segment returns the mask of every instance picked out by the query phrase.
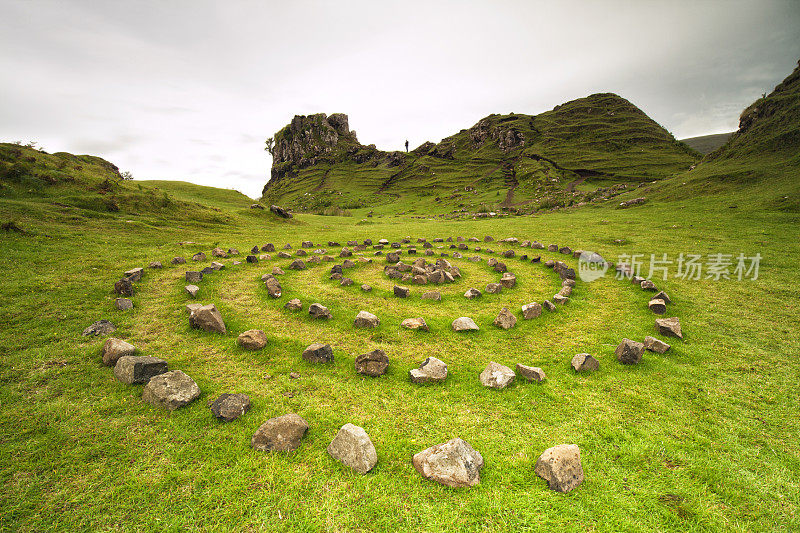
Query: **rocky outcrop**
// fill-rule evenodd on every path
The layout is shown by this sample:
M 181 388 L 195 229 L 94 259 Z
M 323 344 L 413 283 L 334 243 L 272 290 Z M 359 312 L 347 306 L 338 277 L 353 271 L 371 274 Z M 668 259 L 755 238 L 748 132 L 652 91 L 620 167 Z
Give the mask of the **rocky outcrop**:
M 524 135 L 513 127 L 509 127 L 501 124 L 495 124 L 494 119 L 490 116 L 482 119 L 469 130 L 470 139 L 476 148 L 481 146 L 489 139 L 495 141 L 500 149 L 506 152 L 524 145 L 525 141 Z

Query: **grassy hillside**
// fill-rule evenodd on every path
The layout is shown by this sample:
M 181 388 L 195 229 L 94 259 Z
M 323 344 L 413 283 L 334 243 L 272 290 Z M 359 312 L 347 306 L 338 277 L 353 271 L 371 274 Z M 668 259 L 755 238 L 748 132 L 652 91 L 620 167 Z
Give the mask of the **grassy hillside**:
M 700 158 L 698 154 L 683 144 L 628 101 L 613 94 L 597 94 L 564 104 L 539 115 L 490 115 L 471 127 L 443 140 L 438 144 L 426 143 L 407 154 L 398 154 L 394 160 L 381 151 L 376 157 L 367 158 L 353 147 L 354 140 L 349 138 L 320 153 L 304 153 L 295 166 L 284 160 L 279 164 L 280 173 L 265 188 L 265 202 L 286 204 L 301 210 L 317 212 L 330 205 L 348 208 L 372 207 L 380 213 L 409 212 L 447 213 L 453 210 L 477 211 L 504 210 L 529 212 L 593 200 L 597 188 L 621 184 L 632 187 L 647 181 L 662 179 L 687 169 Z
M 189 182 L 166 180 L 137 180 L 135 183 L 165 192 L 179 200 L 198 203 L 219 208 L 240 209 L 247 209 L 254 203 L 252 199 L 236 190 L 197 185 Z
M 680 141 L 687 145 L 694 150 L 702 155 L 706 155 L 716 150 L 724 145 L 734 133 L 733 131 L 729 133 L 722 133 L 681 139 Z

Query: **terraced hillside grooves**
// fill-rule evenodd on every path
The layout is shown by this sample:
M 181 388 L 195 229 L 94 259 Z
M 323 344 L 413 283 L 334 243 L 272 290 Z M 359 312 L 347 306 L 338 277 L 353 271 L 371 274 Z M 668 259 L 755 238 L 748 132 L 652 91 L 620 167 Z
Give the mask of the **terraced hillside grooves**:
M 521 114 L 489 115 L 470 128 L 444 139 L 437 144 L 426 142 L 410 152 L 385 152 L 360 144 L 343 114 L 299 116 L 275 135 L 274 162 L 271 179 L 264 188 L 264 201 L 289 205 L 298 210 L 316 212 L 332 205 L 347 208 L 384 206 L 384 210 L 398 212 L 412 206 L 444 210 L 456 208 L 475 209 L 517 209 L 526 205 L 533 209 L 569 205 L 583 201 L 586 191 L 566 190 L 565 185 L 579 179 L 598 181 L 598 185 L 626 183 L 631 185 L 665 178 L 685 170 L 698 160 L 699 154 L 680 142 L 633 104 L 615 94 L 603 93 L 568 102 L 537 116 Z M 506 175 L 510 164 L 514 169 L 513 180 Z

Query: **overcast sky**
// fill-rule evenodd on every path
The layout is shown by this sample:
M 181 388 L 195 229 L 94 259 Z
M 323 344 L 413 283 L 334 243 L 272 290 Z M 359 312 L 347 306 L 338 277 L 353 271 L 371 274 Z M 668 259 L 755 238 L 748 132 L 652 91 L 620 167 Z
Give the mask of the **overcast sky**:
M 37 140 L 45 150 L 100 155 L 141 179 L 176 179 L 239 190 L 252 197 L 259 196 L 272 164 L 263 142 L 298 114 L 346 112 L 361 142 L 386 150 L 401 149 L 407 138 L 413 148 L 427 140 L 437 142 L 491 113 L 539 113 L 569 100 L 600 92 L 615 92 L 633 102 L 679 138 L 736 130 L 740 110 L 788 76 L 800 58 L 800 1 L 510 1 L 329 1 L 88 1 L 0 0 L 0 141 Z

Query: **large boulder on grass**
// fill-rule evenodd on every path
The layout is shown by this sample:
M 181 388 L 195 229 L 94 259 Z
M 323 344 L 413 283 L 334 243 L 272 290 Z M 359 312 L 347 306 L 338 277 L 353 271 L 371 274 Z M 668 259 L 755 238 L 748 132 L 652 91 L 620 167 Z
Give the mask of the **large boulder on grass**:
M 445 381 L 448 373 L 447 366 L 443 361 L 435 357 L 428 357 L 418 368 L 410 370 L 409 377 L 413 383 L 441 383 Z
M 327 452 L 331 457 L 361 474 L 367 474 L 377 463 L 377 454 L 374 446 L 365 430 L 348 422 L 339 431 L 327 448 Z
M 208 332 L 214 332 L 222 334 L 226 334 L 226 327 L 220 313 L 214 304 L 209 304 L 200 307 L 191 312 L 190 317 L 190 323 L 193 328 L 201 329 Z
M 268 420 L 258 428 L 251 439 L 251 446 L 255 449 L 261 451 L 282 451 L 287 452 L 296 450 L 300 446 L 301 442 L 309 427 L 308 423 L 301 417 L 293 412 L 285 415 L 273 418 Z
M 564 493 L 569 492 L 581 484 L 584 480 L 584 473 L 581 462 L 579 446 L 572 444 L 561 444 L 545 450 L 537 460 L 535 467 L 535 474 L 547 481 L 550 489 Z
M 120 357 L 133 356 L 136 350 L 135 346 L 121 339 L 115 338 L 108 338 L 104 344 L 101 352 L 103 364 L 107 366 L 115 366 Z
M 152 405 L 165 408 L 171 411 L 188 404 L 200 396 L 200 389 L 193 379 L 180 370 L 176 370 L 155 376 L 148 381 L 143 390 L 142 399 Z
M 252 330 L 248 330 L 240 334 L 237 338 L 237 344 L 241 347 L 247 350 L 254 351 L 263 349 L 267 344 L 267 337 L 265 332 L 261 330 L 253 329 Z
M 153 377 L 167 372 L 167 362 L 159 358 L 143 356 L 123 356 L 118 359 L 114 367 L 114 374 L 117 379 L 123 383 L 129 384 L 140 383 L 146 383 Z
M 479 376 L 480 381 L 483 386 L 496 389 L 503 389 L 513 382 L 516 374 L 508 367 L 499 364 L 495 362 L 490 362 Z
M 478 485 L 480 481 L 480 471 L 484 465 L 483 457 L 464 440 L 457 438 L 444 443 L 433 446 L 418 453 L 413 456 L 412 462 L 416 470 L 425 478 L 450 487 L 458 488 Z
M 680 324 L 678 317 L 669 317 L 671 318 L 655 319 L 655 325 L 656 329 L 661 335 L 674 337 L 682 339 L 683 338 Z
M 644 344 L 628 339 L 623 339 L 616 349 L 615 352 L 617 359 L 620 363 L 629 365 L 638 364 L 641 360 L 644 350 Z
M 232 421 L 243 415 L 250 409 L 251 405 L 249 395 L 240 393 L 239 394 L 223 393 L 211 404 L 210 408 L 215 417 L 221 420 L 228 422 Z
M 365 354 L 358 355 L 355 360 L 355 371 L 360 374 L 375 377 L 385 374 L 388 368 L 389 360 L 387 356 L 383 350 L 377 349 Z

